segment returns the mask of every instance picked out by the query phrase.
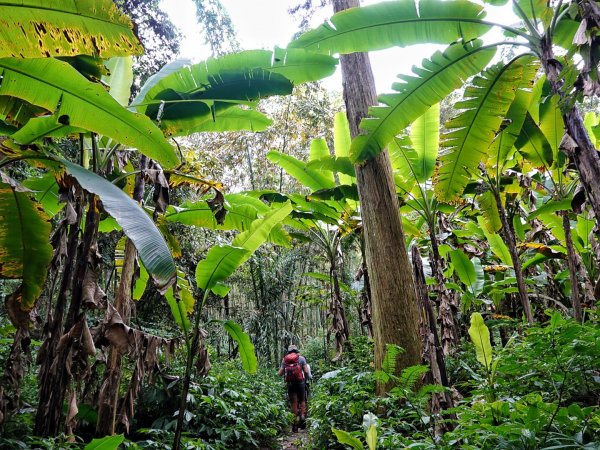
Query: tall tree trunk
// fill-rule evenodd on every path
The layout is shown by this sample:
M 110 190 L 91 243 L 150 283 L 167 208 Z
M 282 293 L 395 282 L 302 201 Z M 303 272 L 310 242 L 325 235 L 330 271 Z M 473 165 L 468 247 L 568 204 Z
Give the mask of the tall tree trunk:
M 335 353 L 334 361 L 340 358 L 343 351 L 345 342 L 349 337 L 349 329 L 342 298 L 339 282 L 338 270 L 335 254 L 330 262 L 331 296 L 330 313 L 332 317 L 331 329 L 335 336 Z
M 510 254 L 516 278 L 520 301 L 526 318 L 529 324 L 533 323 L 533 316 L 529 298 L 526 287 L 522 269 L 522 265 L 518 255 L 516 244 L 516 240 L 512 226 L 509 221 L 498 190 L 498 186 L 492 188 L 492 190 L 500 217 L 502 225 L 502 233 Z
M 386 150 L 377 156 L 356 167 L 356 172 L 364 231 L 367 263 L 371 286 L 375 348 L 375 367 L 380 370 L 384 356 L 386 344 L 397 344 L 405 350 L 398 358 L 397 371 L 421 361 L 421 345 L 418 326 L 418 306 L 410 264 L 408 258 L 390 161 Z M 344 100 L 352 137 L 359 135 L 359 123 L 368 113 L 368 107 L 377 104 L 375 85 L 368 55 L 364 52 L 340 56 Z M 359 0 L 333 0 L 335 13 L 359 5 Z M 379 384 L 377 393 L 384 394 L 386 387 Z

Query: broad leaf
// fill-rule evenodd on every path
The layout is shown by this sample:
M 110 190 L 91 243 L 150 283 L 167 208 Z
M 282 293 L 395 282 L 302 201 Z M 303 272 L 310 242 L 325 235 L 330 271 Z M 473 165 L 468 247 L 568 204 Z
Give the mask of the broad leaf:
M 594 111 L 590 111 L 585 114 L 584 123 L 585 126 L 591 141 L 594 146 L 597 145 L 596 141 L 597 141 L 596 137 L 594 133 L 594 127 L 596 127 L 598 123 L 598 117 Z
M 247 104 L 268 96 L 289 94 L 294 85 L 308 81 L 315 81 L 331 74 L 335 70 L 336 60 L 328 56 L 308 53 L 300 49 L 286 50 L 277 48 L 273 51 L 261 50 L 245 51 L 211 59 L 191 66 L 185 66 L 174 72 L 152 80 L 152 84 L 143 97 L 138 96 L 132 105 L 151 118 L 159 120 L 161 126 L 167 135 L 186 134 L 203 123 L 214 119 L 218 121 L 218 113 L 229 108 L 237 103 Z
M 134 147 L 149 157 L 158 161 L 165 167 L 172 167 L 179 162 L 173 148 L 164 138 L 158 128 L 150 122 L 148 118 L 129 112 L 119 105 L 100 85 L 89 82 L 67 63 L 50 58 L 44 59 L 21 59 L 5 58 L 0 60 L 0 73 L 3 78 L 0 87 L 0 96 L 9 96 L 18 98 L 44 108 L 54 114 L 60 123 L 95 132 L 109 137 L 121 143 Z
M 335 187 L 335 182 L 329 177 L 320 171 L 308 167 L 307 164 L 289 155 L 275 151 L 271 151 L 267 153 L 267 159 L 271 162 L 277 164 L 285 170 L 287 174 L 291 176 L 310 189 L 314 191 Z
M 559 148 L 564 132 L 564 125 L 558 95 L 554 95 L 540 105 L 540 122 L 539 127 L 549 143 L 552 150 L 553 161 L 557 161 Z
M 526 82 L 517 91 L 514 99 L 506 115 L 505 123 L 501 126 L 501 130 L 495 137 L 493 142 L 490 147 L 489 152 L 488 166 L 496 170 L 497 175 L 502 172 L 517 139 L 520 133 L 527 115 L 527 111 L 532 100 L 533 96 L 530 83 Z M 538 65 L 530 65 L 531 71 L 535 73 Z M 528 81 L 530 78 L 530 74 L 525 74 L 523 79 Z
M 227 212 L 224 217 L 223 222 L 219 224 L 212 209 L 206 201 L 201 201 L 193 203 L 185 203 L 178 207 L 169 206 L 165 215 L 165 219 L 170 222 L 175 222 L 216 230 L 233 230 L 244 231 L 248 230 L 252 222 L 258 218 L 268 213 L 270 209 L 266 204 L 259 200 L 248 195 L 242 194 L 228 194 L 224 196 L 225 202 L 224 206 Z M 269 235 L 268 241 L 278 245 L 288 246 L 290 239 L 286 232 L 279 226 L 275 226 Z
M 438 51 L 434 53 L 430 60 L 422 60 L 423 68 L 413 67 L 414 75 L 399 75 L 401 82 L 393 84 L 393 89 L 398 93 L 381 95 L 378 100 L 386 106 L 374 106 L 369 109 L 369 117 L 362 120 L 360 126 L 368 134 L 357 136 L 353 141 L 351 149 L 351 158 L 355 164 L 375 156 L 383 150 L 388 143 L 408 125 L 423 114 L 433 105 L 439 102 L 454 90 L 462 86 L 466 78 L 481 71 L 491 60 L 496 51 L 494 47 L 483 47 L 480 41 L 473 41 L 463 44 L 456 44 L 449 47 L 443 53 Z
M 187 334 L 190 329 L 189 315 L 191 315 L 194 309 L 195 300 L 192 293 L 192 289 L 183 272 L 177 270 L 177 284 L 170 288 L 165 295 L 173 316 L 179 327 Z M 177 289 L 177 295 L 175 295 L 174 289 Z
M 46 213 L 53 217 L 64 207 L 64 203 L 60 203 L 58 197 L 58 185 L 53 174 L 50 172 L 40 177 L 35 177 L 24 180 L 22 184 L 26 187 L 31 190 L 37 201 L 41 203 Z
M 131 88 L 133 81 L 133 58 L 129 56 L 127 57 L 115 57 L 108 60 L 105 64 L 110 73 L 108 76 L 103 77 L 103 79 L 110 87 L 109 93 L 117 102 L 123 106 L 128 106 L 131 93 Z
M 148 272 L 155 282 L 159 290 L 163 292 L 175 281 L 176 271 L 173 259 L 164 239 L 148 215 L 140 208 L 139 204 L 124 193 L 117 187 L 103 178 L 75 164 L 63 160 L 66 171 L 77 180 L 83 189 L 98 196 L 102 202 L 103 207 L 119 224 L 127 236 L 131 239 L 137 250 L 140 258 Z
M 402 47 L 415 44 L 428 43 L 450 44 L 461 39 L 466 42 L 481 36 L 490 29 L 489 25 L 482 23 L 486 13 L 481 6 L 464 0 L 446 1 L 427 0 L 416 2 L 412 0 L 402 0 L 394 2 L 386 2 L 359 8 L 352 8 L 335 14 L 326 22 L 314 30 L 308 31 L 292 42 L 289 46 L 330 54 L 339 53 L 343 54 L 364 51 L 370 51 L 397 46 Z
M 197 121 L 194 125 L 185 129 L 185 134 L 189 134 L 199 132 L 215 132 L 238 131 L 243 131 L 260 132 L 265 130 L 272 124 L 272 120 L 258 111 L 236 107 L 231 107 L 216 113 L 214 118 L 208 118 L 204 121 Z
M 553 165 L 554 157 L 553 149 L 544 135 L 528 113 L 527 114 L 519 136 L 514 144 L 524 158 L 530 162 L 535 166 L 539 168 L 543 167 L 547 169 Z
M 354 450 L 364 450 L 364 446 L 360 440 L 349 433 L 343 430 L 337 429 L 332 426 L 332 430 L 336 437 L 339 443 L 350 446 Z
M 252 255 L 247 249 L 230 245 L 214 245 L 208 252 L 204 260 L 200 261 L 197 265 L 195 275 L 198 288 L 203 290 L 210 289 L 218 283 L 226 279 L 245 261 Z
M 243 367 L 245 371 L 251 374 L 256 373 L 258 365 L 257 359 L 254 351 L 254 347 L 249 337 L 238 324 L 230 320 L 227 320 L 222 322 L 225 329 L 229 334 L 238 344 L 239 352 Z
M 84 448 L 84 450 L 117 450 L 120 445 L 124 440 L 124 435 L 114 435 L 112 436 L 107 436 L 98 439 L 94 439 L 88 444 Z
M 251 223 L 250 229 L 236 236 L 231 245 L 215 246 L 210 249 L 205 259 L 198 264 L 196 270 L 196 277 L 197 285 L 200 289 L 205 290 L 210 289 L 215 286 L 218 282 L 223 281 L 227 278 L 242 264 L 248 259 L 261 244 L 265 242 L 272 229 L 284 219 L 292 210 L 291 203 L 286 203 L 282 207 L 273 210 L 262 219 L 258 219 Z
M 340 184 L 346 184 L 342 183 L 342 179 L 351 181 L 348 183 L 351 184 L 355 183 L 356 174 L 354 166 L 348 157 L 340 157 L 328 156 L 324 158 L 312 161 L 307 164 L 307 168 L 321 171 L 328 171 L 338 173 L 340 180 Z
M 310 144 L 309 165 L 313 162 L 318 161 L 325 159 L 334 159 L 330 154 L 329 148 L 325 139 L 323 138 L 318 138 L 312 140 Z M 335 184 L 334 174 L 330 171 L 323 172 L 319 167 L 313 166 L 311 168 L 318 170 L 321 174 L 327 181 L 327 183 Z
M 483 222 L 485 222 L 484 218 L 480 216 L 478 220 L 483 232 L 492 252 L 495 256 L 499 258 L 502 263 L 512 268 L 513 264 L 508 247 L 500 235 L 494 231 L 488 230 L 485 226 Z M 495 201 L 494 206 L 495 208 Z
M 49 137 L 59 138 L 78 133 L 86 133 L 86 129 L 69 126 L 64 123 L 59 121 L 59 116 L 55 115 L 49 115 L 32 118 L 21 128 L 10 136 L 14 141 L 22 145 L 25 145 L 40 141 L 44 138 Z
M 455 271 L 462 283 L 465 284 L 469 292 L 476 296 L 481 293 L 483 286 L 483 272 L 478 273 L 480 270 L 476 270 L 475 261 L 470 260 L 461 250 L 454 250 L 450 252 L 450 258 Z M 479 265 L 479 269 L 481 269 L 481 265 L 477 259 Z
M 344 158 L 349 161 L 351 142 L 351 136 L 348 121 L 345 112 L 342 111 L 335 114 L 334 121 L 334 151 L 336 158 Z M 340 170 L 337 171 L 340 172 L 339 177 L 340 184 L 351 184 L 354 182 L 355 174 L 353 168 L 353 172 L 350 176 L 347 172 Z
M 441 201 L 455 200 L 462 192 L 481 161 L 487 159 L 488 151 L 515 96 L 515 84 L 520 83 L 533 57 L 527 55 L 518 57 L 507 64 L 499 63 L 493 66 L 475 78 L 464 94 L 464 100 L 454 106 L 465 111 L 451 120 L 445 125 L 450 131 L 443 136 L 442 147 L 446 149 L 440 159 L 440 163 L 436 176 L 436 193 Z
M 471 315 L 471 324 L 468 332 L 475 346 L 477 359 L 487 370 L 490 370 L 492 362 L 492 349 L 490 341 L 490 335 L 489 330 L 485 324 L 482 315 L 476 312 Z
M 40 204 L 31 199 L 26 189 L 2 174 L 2 182 L 0 182 L 0 219 L 2 223 L 0 230 L 0 278 L 23 279 L 18 300 L 23 311 L 31 310 L 42 291 L 47 277 L 48 269 L 53 253 L 49 240 L 51 230 L 50 219 L 43 209 Z
M 57 56 L 93 55 L 103 58 L 133 54 L 141 54 L 143 49 L 132 31 L 132 21 L 119 10 L 112 0 L 83 0 L 67 2 L 7 0 L 2 2 L 0 12 L 3 22 L 0 32 L 0 57 L 10 57 L 31 58 Z
M 432 106 L 421 116 L 414 121 L 410 129 L 410 137 L 417 159 L 412 163 L 413 172 L 418 183 L 423 183 L 429 179 L 433 174 L 438 153 L 439 135 L 440 107 L 439 103 Z

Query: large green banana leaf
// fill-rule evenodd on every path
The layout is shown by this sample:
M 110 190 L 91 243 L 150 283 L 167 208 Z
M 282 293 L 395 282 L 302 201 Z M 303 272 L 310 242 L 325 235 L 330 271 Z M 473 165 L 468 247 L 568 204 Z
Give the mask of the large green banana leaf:
M 44 211 L 40 204 L 30 198 L 27 190 L 2 174 L 0 185 L 0 220 L 3 224 L 0 228 L 0 278 L 22 279 L 20 294 L 21 309 L 25 311 L 31 310 L 42 291 L 47 275 L 48 266 L 52 258 L 53 251 L 49 241 L 49 237 L 51 229 L 50 218 Z
M 491 368 L 492 362 L 492 349 L 489 330 L 485 324 L 482 315 L 476 312 L 471 315 L 471 325 L 468 331 L 472 341 L 474 343 L 476 350 L 476 356 L 478 361 L 488 370 Z
M 334 151 L 336 158 L 345 158 L 349 159 L 351 143 L 351 136 L 347 117 L 344 111 L 342 111 L 335 114 L 334 121 Z M 339 177 L 340 184 L 349 185 L 354 182 L 355 174 L 353 169 L 352 175 L 340 170 Z
M 263 114 L 255 110 L 245 109 L 237 107 L 230 107 L 216 113 L 215 117 L 207 117 L 205 121 L 194 121 L 193 125 L 185 129 L 181 127 L 180 132 L 192 133 L 201 132 L 209 132 L 244 131 L 259 132 L 264 131 L 272 124 L 272 120 Z
M 184 66 L 173 72 L 171 66 L 160 76 L 154 79 L 146 89 L 144 96 L 139 95 L 132 104 L 140 112 L 160 121 L 161 126 L 168 135 L 185 134 L 200 124 L 210 120 L 218 121 L 218 113 L 236 104 L 252 104 L 261 98 L 273 95 L 285 95 L 290 93 L 294 85 L 309 81 L 314 81 L 330 75 L 335 69 L 337 61 L 329 56 L 309 53 L 301 49 L 293 49 L 287 50 L 277 48 L 273 51 L 263 50 L 245 51 L 207 60 L 191 66 Z
M 552 149 L 553 156 L 552 159 L 557 162 L 560 144 L 563 137 L 565 128 L 562 116 L 561 105 L 559 105 L 559 95 L 553 95 L 544 102 L 540 104 L 540 120 L 539 127 L 546 138 Z
M 179 327 L 187 334 L 190 329 L 190 323 L 189 316 L 193 313 L 195 301 L 194 297 L 192 293 L 192 289 L 184 273 L 178 270 L 177 271 L 177 283 L 166 292 L 165 297 L 175 320 Z M 173 290 L 178 289 L 178 297 L 177 299 Z
M 221 322 L 228 333 L 238 344 L 240 357 L 244 370 L 252 374 L 256 373 L 258 365 L 257 357 L 256 357 L 253 344 L 249 337 L 243 330 L 240 325 L 230 320 Z
M 479 261 L 474 257 L 472 262 L 461 250 L 454 250 L 449 252 L 450 258 L 455 271 L 461 281 L 473 295 L 477 296 L 482 292 L 484 284 L 484 275 L 480 265 L 477 267 L 473 261 Z
M 0 73 L 3 77 L 0 87 L 0 96 L 8 96 L 15 97 L 46 109 L 56 116 L 58 122 L 102 134 L 124 144 L 134 147 L 149 157 L 159 162 L 166 168 L 175 166 L 179 161 L 173 148 L 165 139 L 160 131 L 148 118 L 128 111 L 122 107 L 99 85 L 88 81 L 67 63 L 52 58 L 40 59 L 25 59 L 5 58 L 0 60 Z
M 461 39 L 466 42 L 479 37 L 489 30 L 491 26 L 483 22 L 485 15 L 482 6 L 463 0 L 444 1 L 434 0 L 427 0 L 416 2 L 412 0 L 401 0 L 393 2 L 385 2 L 369 6 L 349 9 L 338 13 L 316 29 L 309 31 L 290 43 L 289 47 L 299 48 L 331 54 L 341 54 L 382 49 L 397 46 L 401 47 L 424 43 L 450 44 Z
M 62 1 L 40 0 L 4 0 L 0 6 L 0 15 L 2 22 L 0 29 L 0 57 L 10 57 L 31 58 L 57 56 L 93 55 L 103 58 L 143 53 L 143 49 L 132 31 L 132 22 L 128 17 L 120 12 L 112 0 L 92 0 Z
M 418 183 L 423 183 L 429 179 L 433 174 L 438 153 L 440 120 L 440 105 L 437 103 L 431 107 L 421 116 L 414 121 L 410 129 L 410 137 L 417 159 L 412 162 L 413 173 Z
M 334 180 L 330 177 L 326 176 L 328 172 L 322 172 L 313 168 L 309 168 L 307 164 L 289 155 L 276 151 L 271 151 L 267 153 L 267 159 L 271 162 L 277 164 L 281 167 L 291 176 L 310 189 L 314 191 L 322 189 L 333 188 L 335 184 Z
M 42 176 L 28 178 L 21 183 L 27 188 L 31 190 L 37 201 L 41 204 L 45 211 L 50 217 L 54 217 L 64 206 L 64 203 L 59 203 L 59 188 L 56 179 L 52 173 L 49 172 Z
M 514 144 L 524 158 L 536 167 L 544 167 L 548 169 L 553 165 L 554 159 L 554 153 L 552 147 L 545 136 L 529 114 L 526 114 L 520 133 Z
M 250 229 L 236 236 L 230 245 L 218 245 L 211 248 L 208 253 L 205 259 L 198 264 L 196 270 L 196 278 L 197 286 L 204 291 L 213 287 L 219 282 L 224 280 L 230 276 L 236 269 L 248 259 L 261 244 L 265 242 L 273 227 L 278 224 L 286 218 L 292 210 L 291 203 L 288 202 L 281 207 L 274 210 L 263 218 L 255 220 L 251 225 Z
M 130 55 L 126 57 L 114 57 L 105 62 L 105 66 L 109 71 L 109 75 L 102 77 L 102 80 L 110 86 L 109 94 L 123 106 L 127 106 L 129 103 L 131 92 L 131 88 L 133 81 L 133 59 Z
M 26 124 L 11 136 L 14 141 L 22 145 L 30 144 L 41 140 L 47 137 L 53 137 L 57 138 L 79 133 L 86 133 L 87 130 L 67 125 L 63 123 L 59 122 L 59 117 L 56 115 L 49 115 L 31 118 Z
M 173 259 L 164 239 L 151 219 L 135 201 L 114 185 L 96 174 L 68 161 L 62 161 L 68 174 L 74 177 L 83 189 L 98 196 L 106 212 L 116 220 L 126 234 L 133 242 L 146 269 L 155 282 L 159 290 L 163 292 L 175 281 L 176 271 Z
M 174 222 L 216 230 L 232 230 L 245 231 L 249 229 L 252 222 L 262 216 L 269 213 L 271 209 L 259 199 L 241 193 L 239 194 L 228 194 L 224 196 L 224 206 L 227 212 L 223 219 L 223 223 L 219 224 L 215 218 L 215 214 L 206 201 L 181 204 L 179 207 L 169 206 L 164 216 L 167 221 Z M 290 243 L 290 236 L 279 226 L 275 226 L 267 238 L 269 242 L 287 247 Z
M 466 89 L 462 101 L 456 104 L 456 108 L 464 110 L 461 114 L 448 122 L 446 126 L 449 130 L 443 137 L 441 146 L 446 150 L 440 158 L 440 164 L 437 171 L 435 189 L 440 201 L 451 201 L 457 198 L 462 192 L 481 161 L 487 158 L 488 150 L 501 126 L 504 118 L 515 97 L 515 85 L 519 83 L 527 72 L 526 68 L 534 57 L 526 55 L 515 58 L 508 65 L 501 62 L 491 67 L 473 80 L 472 85 Z
M 508 123 L 496 136 L 489 150 L 489 158 L 487 163 L 488 167 L 495 171 L 499 174 L 503 172 L 503 168 L 508 161 L 516 141 L 520 133 L 527 115 L 527 111 L 532 100 L 533 94 L 530 88 L 530 82 L 521 86 L 517 91 L 514 99 L 506 115 L 506 119 L 505 123 Z M 537 69 L 537 65 L 532 64 L 531 70 L 535 73 Z M 523 79 L 528 79 L 532 74 L 525 74 Z
M 483 70 L 491 60 L 496 51 L 495 47 L 482 46 L 481 41 L 474 41 L 463 44 L 449 46 L 443 53 L 438 51 L 428 60 L 424 58 L 422 68 L 413 67 L 416 76 L 400 75 L 401 83 L 395 83 L 393 87 L 398 93 L 381 95 L 377 100 L 387 106 L 376 106 L 369 109 L 369 117 L 363 119 L 360 125 L 362 129 L 367 131 L 367 135 L 359 135 L 352 141 L 351 158 L 355 163 L 359 163 L 380 153 L 391 140 L 413 121 L 426 112 L 428 108 L 439 102 L 454 90 L 462 86 L 466 78 Z

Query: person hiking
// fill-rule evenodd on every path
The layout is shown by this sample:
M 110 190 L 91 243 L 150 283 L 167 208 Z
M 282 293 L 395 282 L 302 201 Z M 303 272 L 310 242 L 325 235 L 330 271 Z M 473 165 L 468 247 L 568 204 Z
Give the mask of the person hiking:
M 285 380 L 292 412 L 294 416 L 294 421 L 292 427 L 292 432 L 297 432 L 299 427 L 305 430 L 306 424 L 306 380 L 310 379 L 310 370 L 305 358 L 300 355 L 298 348 L 294 345 L 290 345 L 287 350 L 286 354 L 282 360 L 278 373 L 279 376 L 285 376 Z

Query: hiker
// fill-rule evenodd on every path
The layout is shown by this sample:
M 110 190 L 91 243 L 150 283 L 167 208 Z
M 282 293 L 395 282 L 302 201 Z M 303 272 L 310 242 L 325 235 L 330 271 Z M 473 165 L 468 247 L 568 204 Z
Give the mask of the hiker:
M 278 372 L 279 376 L 285 375 L 285 380 L 287 385 L 288 395 L 290 401 L 292 413 L 294 414 L 294 421 L 292 427 L 292 432 L 298 432 L 298 426 L 304 430 L 306 426 L 306 380 L 311 378 L 310 374 L 310 370 L 305 358 L 299 354 L 298 348 L 294 345 L 290 345 L 287 350 L 287 354 L 284 357 Z

